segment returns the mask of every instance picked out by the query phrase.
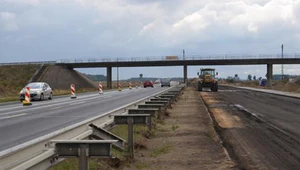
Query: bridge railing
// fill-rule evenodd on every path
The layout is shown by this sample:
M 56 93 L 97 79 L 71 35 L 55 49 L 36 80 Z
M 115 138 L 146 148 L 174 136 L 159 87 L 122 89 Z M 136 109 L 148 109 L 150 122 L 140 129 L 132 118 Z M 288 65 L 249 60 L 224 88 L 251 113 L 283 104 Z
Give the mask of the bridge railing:
M 0 66 L 17 65 L 35 65 L 48 64 L 53 65 L 51 64 L 56 64 L 56 61 L 39 61 L 37 62 L 16 62 L 4 63 L 0 63 Z
M 277 59 L 282 58 L 281 54 L 269 54 L 249 55 L 241 55 L 231 54 L 227 54 L 225 55 L 191 55 L 183 57 L 184 56 L 176 56 L 176 59 L 168 59 L 167 56 L 159 56 L 141 57 L 121 58 L 116 58 L 88 59 L 64 59 L 56 60 L 56 63 L 81 63 L 102 62 L 133 62 L 154 61 L 160 61 L 181 60 L 219 60 L 246 59 Z M 283 57 L 285 59 L 289 58 L 291 59 L 296 58 L 300 58 L 300 54 L 284 54 Z
M 97 62 L 101 63 L 108 62 L 136 62 L 157 61 L 163 61 L 180 60 L 178 61 L 187 60 L 232 60 L 259 59 L 278 59 L 282 58 L 281 54 L 260 54 L 256 55 L 246 54 L 240 55 L 242 54 L 215 54 L 207 55 L 209 54 L 206 54 L 202 55 L 186 55 L 185 57 L 181 56 L 171 56 L 171 58 L 167 58 L 170 56 L 157 56 L 139 57 L 119 58 L 121 57 L 115 58 L 101 58 L 79 59 L 61 59 L 54 61 L 49 61 L 27 62 L 18 62 L 4 63 L 0 63 L 0 66 L 9 65 L 22 65 L 39 64 L 37 65 L 43 64 L 72 63 L 92 63 Z M 300 58 L 300 54 L 296 53 L 291 54 L 287 53 L 283 55 L 284 60 L 285 59 L 291 59 Z

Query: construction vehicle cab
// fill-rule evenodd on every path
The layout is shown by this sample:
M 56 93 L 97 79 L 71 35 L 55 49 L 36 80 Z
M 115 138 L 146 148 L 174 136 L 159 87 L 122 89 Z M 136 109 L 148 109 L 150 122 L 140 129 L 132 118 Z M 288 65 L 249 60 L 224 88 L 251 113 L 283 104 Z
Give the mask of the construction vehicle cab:
M 199 81 L 198 79 L 197 89 L 198 91 L 202 91 L 203 88 L 210 88 L 211 90 L 212 91 L 217 92 L 218 90 L 218 81 L 216 77 L 218 74 L 218 72 L 215 72 L 215 69 L 209 68 L 202 68 L 204 69 L 200 69 L 200 74 L 198 71 Z

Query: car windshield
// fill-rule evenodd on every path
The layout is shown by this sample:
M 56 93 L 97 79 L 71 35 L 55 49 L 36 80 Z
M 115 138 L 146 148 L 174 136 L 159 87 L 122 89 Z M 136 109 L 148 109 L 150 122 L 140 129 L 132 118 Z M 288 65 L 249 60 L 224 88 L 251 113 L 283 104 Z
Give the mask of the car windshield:
M 32 89 L 40 89 L 42 87 L 42 83 L 30 83 L 26 85 L 26 87 L 30 87 Z

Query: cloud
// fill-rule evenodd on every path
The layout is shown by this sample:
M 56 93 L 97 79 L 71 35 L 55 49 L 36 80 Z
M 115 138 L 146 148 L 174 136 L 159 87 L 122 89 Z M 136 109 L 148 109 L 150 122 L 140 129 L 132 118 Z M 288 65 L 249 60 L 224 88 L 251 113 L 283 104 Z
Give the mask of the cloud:
M 39 4 L 40 2 L 40 0 L 3 0 L 4 2 L 14 4 L 16 4 L 25 5 L 23 4 L 28 5 L 34 5 L 34 6 Z
M 96 0 L 0 0 L 0 60 L 6 56 L 12 56 L 8 59 L 23 60 L 22 55 L 31 56 L 30 60 L 43 60 L 69 58 L 121 57 L 181 55 L 184 48 L 187 56 L 206 54 L 235 54 L 280 53 L 280 44 L 287 44 L 296 47 L 300 46 L 300 0 L 204 0 L 200 1 L 192 0 L 174 0 L 170 1 L 158 0 L 108 0 L 102 1 Z M 286 47 L 286 52 L 300 52 L 299 50 Z M 249 72 L 249 70 L 244 70 L 239 73 L 243 76 L 243 72 Z
M 15 13 L 7 12 L 0 12 L 0 16 L 2 23 L 1 21 L 0 26 L 6 31 L 15 31 L 19 29 L 15 20 L 16 19 L 16 15 Z

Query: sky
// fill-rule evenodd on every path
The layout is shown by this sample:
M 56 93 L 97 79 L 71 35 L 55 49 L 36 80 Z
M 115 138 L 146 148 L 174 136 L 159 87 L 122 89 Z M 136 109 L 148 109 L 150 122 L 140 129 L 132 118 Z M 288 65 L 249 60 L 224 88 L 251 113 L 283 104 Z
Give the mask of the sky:
M 63 59 L 72 60 L 82 60 L 112 58 L 157 57 L 175 55 L 181 57 L 183 48 L 186 56 L 213 55 L 224 55 L 233 54 L 238 55 L 281 54 L 281 44 L 284 44 L 284 53 L 292 55 L 296 53 L 300 54 L 300 0 L 176 0 L 55 0 L 0 0 L 0 63 L 28 61 L 58 61 Z M 145 67 L 143 68 L 119 68 L 121 79 L 136 77 L 141 73 L 146 77 L 183 77 L 183 67 Z M 248 74 L 265 77 L 266 72 L 266 66 L 209 66 L 217 69 L 221 78 L 237 74 L 242 78 L 247 78 Z M 300 65 L 284 65 L 284 74 L 300 74 Z M 78 69 L 82 72 L 94 74 L 106 74 L 106 69 L 102 68 L 95 69 Z M 188 71 L 188 77 L 196 77 L 198 69 L 207 66 L 189 66 Z M 274 65 L 274 73 L 281 74 L 281 65 Z M 113 79 L 116 79 L 116 68 L 113 68 Z

